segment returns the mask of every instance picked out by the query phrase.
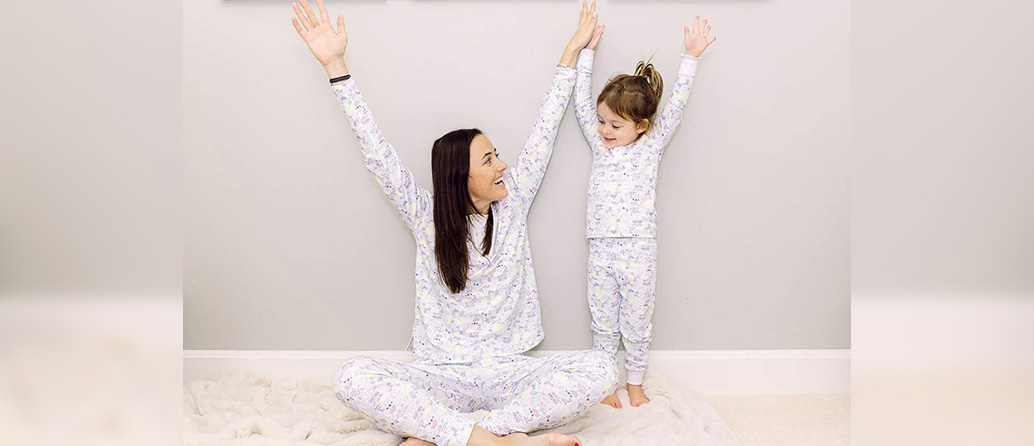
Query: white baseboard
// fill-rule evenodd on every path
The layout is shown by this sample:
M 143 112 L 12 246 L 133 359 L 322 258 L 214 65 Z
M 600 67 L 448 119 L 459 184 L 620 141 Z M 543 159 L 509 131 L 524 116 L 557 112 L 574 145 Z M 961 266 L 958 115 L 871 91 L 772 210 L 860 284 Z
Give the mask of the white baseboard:
M 838 350 L 742 350 L 718 351 L 655 350 L 650 352 L 648 376 L 662 376 L 678 388 L 706 395 L 789 395 L 812 394 L 850 394 L 850 349 Z M 244 370 L 267 374 L 279 379 L 325 379 L 329 382 L 340 364 L 351 356 L 364 355 L 406 361 L 414 359 L 412 354 L 400 351 L 297 351 L 185 350 L 183 354 L 183 378 L 185 383 L 196 380 L 215 380 L 235 370 Z M 551 355 L 559 351 L 535 351 L 528 354 L 537 357 Z

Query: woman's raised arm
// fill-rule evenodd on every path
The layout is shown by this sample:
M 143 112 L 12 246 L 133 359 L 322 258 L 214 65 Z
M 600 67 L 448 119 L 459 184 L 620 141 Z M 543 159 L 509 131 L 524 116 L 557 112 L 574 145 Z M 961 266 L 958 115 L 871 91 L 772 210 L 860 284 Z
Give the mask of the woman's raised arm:
M 579 53 L 590 41 L 596 28 L 597 18 L 595 11 L 595 0 L 590 4 L 583 1 L 578 26 L 575 33 L 564 49 L 560 63 L 557 67 L 551 84 L 542 102 L 530 135 L 517 159 L 507 171 L 510 187 L 509 192 L 521 201 L 526 211 L 536 195 L 552 153 L 556 135 L 560 122 L 573 91 L 575 72 L 574 68 Z
M 354 81 L 350 77 L 334 81 L 332 88 L 365 156 L 365 165 L 375 176 L 383 191 L 394 205 L 405 223 L 413 230 L 419 221 L 430 216 L 433 204 L 430 192 L 416 184 L 412 174 L 404 165 L 394 149 L 382 135 Z M 332 25 L 322 0 L 317 0 L 319 15 L 315 14 L 305 0 L 301 0 L 301 8 L 296 2 L 293 6 L 296 17 L 292 17 L 293 25 L 332 80 L 350 75 L 344 62 L 345 48 L 348 40 L 345 32 L 343 16 L 338 15 L 336 31 Z

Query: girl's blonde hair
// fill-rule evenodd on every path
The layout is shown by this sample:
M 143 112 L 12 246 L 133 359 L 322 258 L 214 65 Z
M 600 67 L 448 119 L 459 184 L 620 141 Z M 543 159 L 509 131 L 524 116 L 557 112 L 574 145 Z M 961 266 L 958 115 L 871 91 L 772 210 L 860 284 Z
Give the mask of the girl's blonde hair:
M 637 123 L 645 120 L 651 123 L 656 112 L 663 92 L 663 79 L 649 60 L 639 62 L 633 75 L 624 74 L 619 75 L 613 78 L 607 83 L 598 97 L 597 104 L 605 103 L 607 107 L 619 116 Z

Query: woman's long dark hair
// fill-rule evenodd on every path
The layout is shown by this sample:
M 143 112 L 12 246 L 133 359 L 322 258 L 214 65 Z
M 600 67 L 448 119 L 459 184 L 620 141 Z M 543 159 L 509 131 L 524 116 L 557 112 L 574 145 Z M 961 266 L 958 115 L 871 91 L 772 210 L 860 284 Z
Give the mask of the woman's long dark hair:
M 452 293 L 458 293 L 465 288 L 469 263 L 467 244 L 470 216 L 477 211 L 471 198 L 468 185 L 470 169 L 470 147 L 474 138 L 482 133 L 478 128 L 454 130 L 444 135 L 434 142 L 431 155 L 433 191 L 433 217 L 435 232 L 435 254 L 441 279 Z M 481 254 L 487 256 L 492 246 L 493 218 L 491 208 L 489 209 L 485 234 L 481 244 Z

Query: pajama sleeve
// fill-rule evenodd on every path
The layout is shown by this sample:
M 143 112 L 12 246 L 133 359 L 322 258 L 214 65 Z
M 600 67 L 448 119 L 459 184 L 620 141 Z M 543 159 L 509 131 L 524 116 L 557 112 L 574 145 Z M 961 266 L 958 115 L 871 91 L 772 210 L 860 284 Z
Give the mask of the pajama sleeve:
M 683 116 L 684 111 L 695 76 L 699 59 L 688 55 L 683 54 L 678 76 L 666 106 L 655 121 L 652 138 L 658 147 L 659 153 L 663 154 Z
M 507 171 L 507 180 L 509 192 L 521 205 L 525 212 L 529 209 L 543 178 L 550 159 L 559 125 L 571 96 L 574 84 L 575 70 L 569 67 L 559 65 L 556 70 L 550 86 L 542 102 L 530 135 L 517 159 Z
M 598 138 L 598 113 L 591 93 L 592 71 L 594 59 L 594 50 L 584 49 L 580 53 L 577 64 L 577 73 L 575 85 L 575 113 L 580 127 L 584 136 L 592 149 Z
M 369 109 L 352 78 L 342 83 L 331 86 L 363 152 L 367 169 L 372 172 L 383 191 L 398 211 L 402 219 L 411 230 L 415 230 L 416 223 L 430 217 L 433 202 L 430 192 L 416 184 L 412 173 L 406 169 L 393 147 L 385 139 L 377 126 Z

